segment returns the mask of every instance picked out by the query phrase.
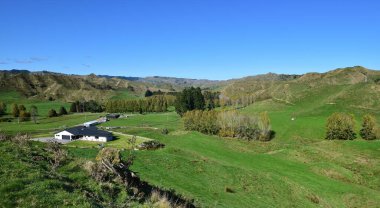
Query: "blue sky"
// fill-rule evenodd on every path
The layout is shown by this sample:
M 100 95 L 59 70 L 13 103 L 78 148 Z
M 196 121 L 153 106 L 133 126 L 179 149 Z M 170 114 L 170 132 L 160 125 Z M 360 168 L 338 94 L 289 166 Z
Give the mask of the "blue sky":
M 130 76 L 151 76 L 155 75 L 193 78 L 226 79 L 271 72 L 289 74 L 311 72 L 321 72 L 340 67 L 359 65 L 374 69 L 380 69 L 380 1 L 360 0 L 322 0 L 316 1 L 294 0 L 226 0 L 177 0 L 173 1 L 159 0 L 59 0 L 0 0 L 0 69 L 12 69 L 47 70 L 66 73 L 84 74 L 88 73 Z

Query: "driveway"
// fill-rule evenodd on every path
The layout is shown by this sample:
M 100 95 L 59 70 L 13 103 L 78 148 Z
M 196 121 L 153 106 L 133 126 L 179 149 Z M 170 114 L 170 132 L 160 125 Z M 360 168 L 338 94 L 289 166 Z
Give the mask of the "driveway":
M 65 144 L 71 142 L 70 140 L 59 140 L 52 137 L 46 137 L 42 138 L 34 138 L 30 140 L 44 142 L 46 143 L 49 142 L 57 142 L 63 144 Z

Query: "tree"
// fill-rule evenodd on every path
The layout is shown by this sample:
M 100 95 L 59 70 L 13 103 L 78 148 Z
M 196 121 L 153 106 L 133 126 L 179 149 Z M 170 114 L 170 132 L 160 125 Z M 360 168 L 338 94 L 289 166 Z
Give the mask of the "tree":
M 344 140 L 352 140 L 356 138 L 356 133 L 354 132 L 355 128 L 355 124 L 353 116 L 343 113 L 333 113 L 328 119 L 326 127 L 327 129 L 326 135 L 326 139 L 331 140 L 335 139 Z
M 48 117 L 57 117 L 58 116 L 57 112 L 53 109 L 50 109 L 48 112 Z
M 12 104 L 12 113 L 13 117 L 18 117 L 20 112 L 17 104 Z
M 72 113 L 78 112 L 77 111 L 77 107 L 75 102 L 73 102 L 72 104 L 71 102 L 70 111 Z
M 376 139 L 377 135 L 378 128 L 376 124 L 376 118 L 373 116 L 368 114 L 364 116 L 363 117 L 362 129 L 360 131 L 360 135 L 363 139 L 370 140 Z
M 19 114 L 20 121 L 25 121 L 29 120 L 31 116 L 29 112 L 22 110 L 21 110 Z
M 86 111 L 87 113 L 87 111 L 95 113 L 96 112 L 103 112 L 103 107 L 95 101 L 93 100 L 91 100 L 87 102 L 84 102 L 84 111 Z
M 38 108 L 34 105 L 33 104 L 30 108 L 30 115 L 34 123 L 36 123 L 38 114 Z
M 6 113 L 7 107 L 6 109 L 6 104 L 4 102 L 0 102 L 0 116 L 3 115 L 7 114 Z
M 145 93 L 145 97 L 148 97 L 153 96 L 153 92 L 148 89 Z
M 205 108 L 205 100 L 200 88 L 199 87 L 197 88 L 192 87 L 188 88 L 185 88 L 181 93 L 177 94 L 176 100 L 175 101 L 175 105 L 176 111 L 178 114 L 182 116 L 185 112 L 193 110 L 204 110 Z
M 64 108 L 66 107 L 61 106 L 59 110 L 59 113 L 57 114 L 62 115 L 67 115 L 68 114 L 66 109 Z
M 21 112 L 22 111 L 26 111 L 26 107 L 22 104 L 18 106 L 19 111 Z
M 269 116 L 268 116 L 267 112 L 262 112 L 259 117 L 259 126 L 258 124 L 260 131 L 260 135 L 259 140 L 262 141 L 269 141 L 271 139 L 272 135 L 271 127 L 270 122 Z

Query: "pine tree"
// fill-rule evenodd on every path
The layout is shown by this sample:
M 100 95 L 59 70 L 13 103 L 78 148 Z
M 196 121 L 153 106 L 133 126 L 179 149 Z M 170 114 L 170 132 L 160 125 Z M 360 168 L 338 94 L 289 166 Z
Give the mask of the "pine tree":
M 204 110 L 205 106 L 205 101 L 200 88 L 199 87 L 197 88 L 191 87 L 189 88 L 185 88 L 182 92 L 177 95 L 175 103 L 176 112 L 180 115 L 183 115 L 185 112 L 197 109 L 200 110 Z

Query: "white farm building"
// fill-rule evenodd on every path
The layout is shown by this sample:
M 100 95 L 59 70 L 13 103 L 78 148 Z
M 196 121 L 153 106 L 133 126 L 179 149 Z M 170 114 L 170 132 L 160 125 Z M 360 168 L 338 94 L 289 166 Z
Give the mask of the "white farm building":
M 75 127 L 69 128 L 55 134 L 55 139 L 64 140 L 78 140 L 76 139 L 83 140 L 94 141 L 105 142 L 109 141 L 113 139 L 113 135 L 109 132 L 97 129 L 96 127 L 92 126 L 87 127 L 85 126 L 77 126 Z

